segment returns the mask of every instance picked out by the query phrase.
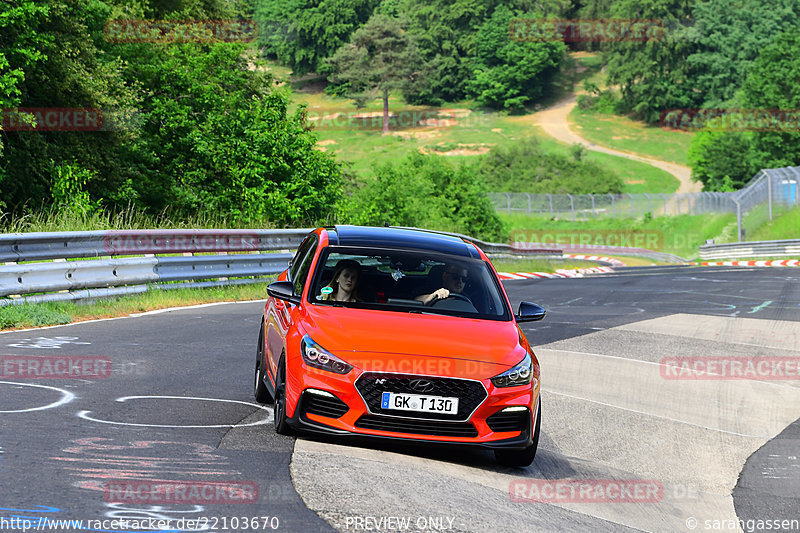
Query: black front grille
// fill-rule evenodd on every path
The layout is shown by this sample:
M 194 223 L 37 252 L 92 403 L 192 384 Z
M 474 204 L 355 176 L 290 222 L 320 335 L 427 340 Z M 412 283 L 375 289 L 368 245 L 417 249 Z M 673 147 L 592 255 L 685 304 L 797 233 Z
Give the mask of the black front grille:
M 408 420 L 378 416 L 370 415 L 362 415 L 354 425 L 358 428 L 419 435 L 454 437 L 477 437 L 478 433 L 474 426 L 467 422 L 450 422 L 436 421 Z
M 526 410 L 524 411 L 519 411 L 505 412 L 501 411 L 492 415 L 486 419 L 486 423 L 493 432 L 501 432 L 522 431 L 527 428 L 530 417 L 530 412 Z
M 333 418 L 338 418 L 345 414 L 350 408 L 342 401 L 339 398 L 322 396 L 306 392 L 303 396 L 301 411 L 305 414 L 313 414 Z
M 385 414 L 409 418 L 454 421 L 466 421 L 474 410 L 487 398 L 487 392 L 480 382 L 471 380 L 413 375 L 389 374 L 373 372 L 365 372 L 357 379 L 355 386 L 373 414 Z M 390 392 L 459 398 L 459 405 L 457 414 L 449 414 L 381 409 L 382 392 Z M 411 387 L 411 382 L 419 379 L 431 382 L 431 386 L 422 392 Z

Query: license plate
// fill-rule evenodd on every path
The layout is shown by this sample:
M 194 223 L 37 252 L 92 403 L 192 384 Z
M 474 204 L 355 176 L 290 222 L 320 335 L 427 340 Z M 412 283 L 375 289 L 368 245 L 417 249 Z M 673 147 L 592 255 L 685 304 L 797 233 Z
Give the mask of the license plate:
M 455 397 L 445 397 L 422 395 L 410 394 L 387 392 L 383 392 L 381 405 L 382 409 L 390 409 L 421 412 L 428 412 L 448 414 L 457 414 L 459 398 Z

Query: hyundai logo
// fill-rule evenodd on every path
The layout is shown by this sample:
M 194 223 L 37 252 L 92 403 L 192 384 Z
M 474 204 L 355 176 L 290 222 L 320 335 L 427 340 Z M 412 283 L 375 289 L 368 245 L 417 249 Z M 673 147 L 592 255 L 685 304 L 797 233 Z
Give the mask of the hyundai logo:
M 420 393 L 424 393 L 432 391 L 434 389 L 434 385 L 432 381 L 424 379 L 415 379 L 409 382 L 409 387 L 415 391 Z

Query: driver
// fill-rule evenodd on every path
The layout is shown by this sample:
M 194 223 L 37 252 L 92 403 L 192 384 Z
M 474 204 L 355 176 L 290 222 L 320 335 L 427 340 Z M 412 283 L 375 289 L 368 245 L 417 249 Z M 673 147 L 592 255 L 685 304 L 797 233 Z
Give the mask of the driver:
M 442 275 L 442 287 L 431 293 L 418 296 L 415 299 L 423 302 L 424 305 L 428 305 L 437 300 L 448 298 L 451 293 L 460 294 L 462 293 L 469 278 L 468 270 L 463 266 L 455 264 L 447 264 Z

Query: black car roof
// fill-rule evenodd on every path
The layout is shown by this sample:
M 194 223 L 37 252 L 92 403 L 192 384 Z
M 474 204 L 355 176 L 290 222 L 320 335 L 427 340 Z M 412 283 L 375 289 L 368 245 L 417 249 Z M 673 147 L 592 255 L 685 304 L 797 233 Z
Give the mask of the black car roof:
M 376 227 L 337 225 L 337 226 L 325 228 L 328 232 L 329 242 L 331 246 L 344 246 L 427 250 L 465 257 L 481 258 L 474 245 L 454 236 L 430 231 L 389 227 Z

